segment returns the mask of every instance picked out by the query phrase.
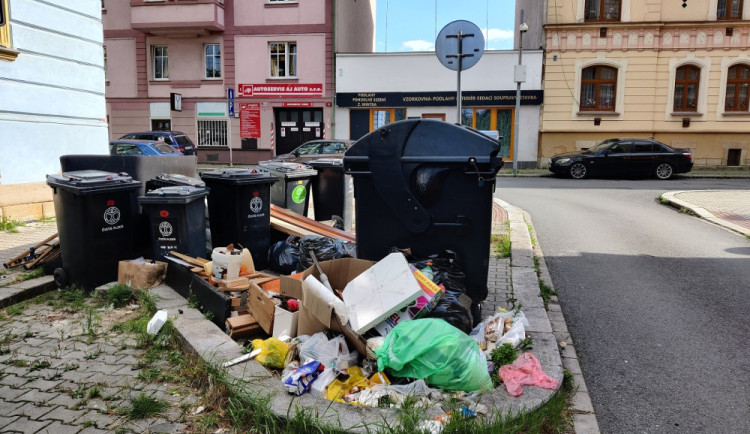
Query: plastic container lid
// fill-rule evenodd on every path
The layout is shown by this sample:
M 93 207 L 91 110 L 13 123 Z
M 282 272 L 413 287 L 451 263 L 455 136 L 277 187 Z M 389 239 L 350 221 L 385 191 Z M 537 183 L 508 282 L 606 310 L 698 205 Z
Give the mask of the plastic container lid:
M 140 196 L 138 199 L 140 204 L 149 204 L 154 203 L 161 204 L 188 203 L 208 195 L 208 190 L 202 187 L 184 186 L 167 186 L 147 192 L 145 196 Z
M 65 172 L 61 174 L 55 174 L 47 175 L 47 184 L 53 187 L 58 187 L 63 189 L 81 194 L 90 194 L 102 191 L 109 191 L 135 189 L 141 187 L 141 183 L 132 179 L 132 177 L 125 173 L 117 173 L 94 170 L 81 170 L 75 171 Z
M 339 158 L 321 158 L 313 160 L 308 161 L 305 163 L 313 168 L 317 169 L 317 168 L 339 167 L 343 168 L 343 159 Z
M 305 176 L 313 176 L 317 174 L 315 170 L 306 164 L 291 162 L 272 161 L 262 161 L 258 163 L 258 166 L 269 171 L 288 176 L 291 175 L 298 176 L 296 175 Z
M 219 169 L 212 171 L 206 172 L 199 174 L 204 181 L 219 182 L 229 184 L 234 184 L 238 185 L 243 184 L 266 183 L 275 183 L 279 178 L 272 177 L 268 171 L 244 168 L 228 168 L 226 169 Z
M 163 182 L 177 185 L 181 185 L 199 187 L 205 187 L 205 182 L 198 178 L 186 176 L 181 174 L 171 173 L 163 173 L 155 178 L 155 180 L 165 181 Z

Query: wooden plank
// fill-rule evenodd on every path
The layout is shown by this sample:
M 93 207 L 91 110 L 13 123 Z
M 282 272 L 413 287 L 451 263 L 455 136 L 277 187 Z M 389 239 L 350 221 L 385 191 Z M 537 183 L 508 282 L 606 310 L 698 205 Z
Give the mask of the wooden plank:
M 258 323 L 252 315 L 248 314 L 246 315 L 242 315 L 235 317 L 231 317 L 226 319 L 226 325 L 231 328 L 236 328 L 254 325 Z
M 356 239 L 354 235 L 339 229 L 331 227 L 306 217 L 284 208 L 271 204 L 270 208 L 272 217 L 275 216 L 287 222 L 293 223 L 289 220 L 293 220 L 295 225 L 302 226 L 306 229 L 315 232 L 323 234 L 330 237 L 352 242 Z
M 58 237 L 58 233 L 56 233 L 51 236 L 43 241 L 35 245 L 31 248 L 27 250 L 22 254 L 15 257 L 3 264 L 5 268 L 10 268 L 29 263 L 38 257 L 41 252 L 37 252 L 37 248 L 38 249 L 46 245 L 49 246 L 48 243 Z M 59 240 L 57 243 L 59 244 Z
M 195 258 L 189 256 L 175 251 L 170 251 L 170 254 L 188 263 L 197 267 L 203 267 L 204 263 L 200 261 Z
M 317 233 L 307 230 L 295 225 L 282 220 L 279 218 L 271 215 L 271 227 L 289 235 L 292 235 L 300 237 L 310 235 L 318 235 Z

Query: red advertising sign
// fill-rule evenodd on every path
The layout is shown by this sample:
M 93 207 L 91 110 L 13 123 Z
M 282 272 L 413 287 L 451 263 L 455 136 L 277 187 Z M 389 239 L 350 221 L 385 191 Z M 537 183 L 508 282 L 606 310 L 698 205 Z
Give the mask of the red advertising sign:
M 285 102 L 281 105 L 284 107 L 312 107 L 312 102 Z
M 240 103 L 240 138 L 261 138 L 260 121 L 260 103 Z
M 323 85 L 319 83 L 306 84 L 296 83 L 281 83 L 277 84 L 271 83 L 261 83 L 259 84 L 238 84 L 238 96 L 243 97 L 319 97 L 323 95 Z

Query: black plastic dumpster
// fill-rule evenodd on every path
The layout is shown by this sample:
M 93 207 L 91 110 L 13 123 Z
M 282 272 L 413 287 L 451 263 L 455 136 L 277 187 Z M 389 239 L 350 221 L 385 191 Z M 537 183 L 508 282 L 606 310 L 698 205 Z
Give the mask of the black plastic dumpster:
M 213 247 L 220 247 L 232 244 L 248 248 L 252 255 L 256 269 L 264 269 L 267 265 L 267 253 L 270 246 L 270 186 L 278 180 L 267 172 L 248 169 L 222 169 L 203 173 L 201 177 L 205 182 L 210 191 L 208 202 L 211 238 Z
M 344 230 L 351 230 L 353 219 L 353 185 L 352 176 L 344 173 L 343 160 L 334 158 L 322 158 L 309 161 L 306 163 L 318 172 L 312 179 L 311 186 L 314 204 L 314 220 L 321 221 L 331 220 L 335 215 L 343 219 Z
M 47 184 L 53 188 L 53 197 L 60 243 L 63 267 L 55 270 L 54 275 L 56 284 L 60 287 L 75 283 L 87 290 L 91 290 L 105 283 L 117 280 L 118 262 L 125 259 L 132 259 L 134 255 L 134 242 L 136 238 L 138 210 L 136 195 L 142 184 L 125 175 L 94 170 L 84 170 L 47 175 Z
M 176 186 L 190 186 L 200 188 L 205 188 L 205 183 L 201 179 L 177 173 L 163 173 L 151 179 L 146 182 L 146 192 L 163 187 Z
M 208 195 L 208 191 L 204 188 L 188 186 L 168 186 L 149 191 L 145 196 L 138 197 L 139 202 L 148 218 L 154 259 L 163 260 L 164 256 L 172 250 L 194 257 L 206 257 L 206 214 L 204 197 Z
M 285 208 L 302 215 L 307 215 L 309 200 L 309 186 L 311 178 L 315 176 L 317 172 L 309 166 L 300 163 L 269 161 L 263 161 L 258 163 L 259 168 L 269 171 L 271 175 L 278 177 L 278 179 L 271 187 L 271 202 L 275 205 Z
M 426 256 L 448 250 L 456 251 L 462 263 L 466 276 L 467 293 L 476 305 L 486 298 L 493 199 L 496 173 L 504 164 L 498 155 L 499 143 L 473 129 L 433 120 L 404 120 L 381 127 L 360 139 L 345 153 L 344 166 L 347 174 L 353 175 L 356 204 L 356 233 L 358 258 L 379 260 L 387 255 L 392 247 L 411 248 L 415 255 Z

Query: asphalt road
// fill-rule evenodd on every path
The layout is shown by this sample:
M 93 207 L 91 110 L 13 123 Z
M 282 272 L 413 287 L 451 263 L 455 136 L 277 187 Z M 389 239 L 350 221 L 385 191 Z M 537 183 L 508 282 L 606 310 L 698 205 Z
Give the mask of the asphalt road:
M 654 199 L 668 190 L 747 189 L 748 180 L 679 179 L 667 181 L 645 180 L 575 180 L 552 178 L 499 178 L 495 196 L 527 211 L 531 216 L 570 330 L 602 433 L 750 433 L 750 240 L 660 204 Z

